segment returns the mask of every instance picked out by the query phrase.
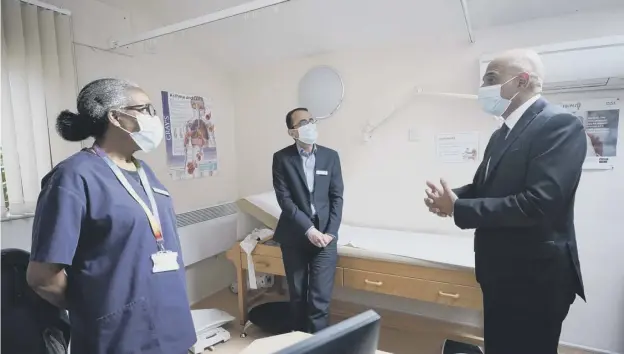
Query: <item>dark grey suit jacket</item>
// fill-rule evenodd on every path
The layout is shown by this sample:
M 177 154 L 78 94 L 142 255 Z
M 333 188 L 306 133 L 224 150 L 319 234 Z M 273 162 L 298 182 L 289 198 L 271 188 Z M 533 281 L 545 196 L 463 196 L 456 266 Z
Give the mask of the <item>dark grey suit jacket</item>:
M 491 143 L 496 140 L 499 130 L 493 134 L 472 183 L 454 190 L 458 197 L 454 209 L 454 219 L 457 226 L 463 229 L 475 229 L 475 258 L 477 279 L 482 283 L 505 279 L 515 281 L 529 281 L 555 279 L 575 273 L 577 294 L 584 298 L 584 292 L 574 226 L 574 201 L 587 149 L 587 138 L 581 121 L 575 116 L 543 99 L 538 99 L 523 115 L 510 132 L 503 146 L 496 151 L 491 151 Z M 490 159 L 488 177 L 484 172 Z
M 308 189 L 301 158 L 295 143 L 275 153 L 273 157 L 272 171 L 274 188 L 278 202 L 282 210 L 274 235 L 274 239 L 284 245 L 292 245 L 304 242 L 309 242 L 305 234 L 308 229 L 313 226 L 311 205 L 313 204 L 318 216 L 319 226 L 319 231 L 337 237 L 342 218 L 343 198 L 344 189 L 340 161 L 338 153 L 331 149 L 317 145 L 315 173 L 313 193 L 311 194 Z

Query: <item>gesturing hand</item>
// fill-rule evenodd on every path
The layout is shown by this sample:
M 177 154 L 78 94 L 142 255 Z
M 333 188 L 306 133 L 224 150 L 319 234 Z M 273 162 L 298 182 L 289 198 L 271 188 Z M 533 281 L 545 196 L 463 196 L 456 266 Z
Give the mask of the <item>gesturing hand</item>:
M 429 209 L 429 211 L 443 217 L 452 216 L 454 204 L 458 197 L 455 194 L 450 188 L 444 179 L 440 179 L 440 183 L 442 187 L 440 188 L 430 181 L 427 181 L 428 189 L 425 190 L 427 196 L 424 200 L 426 205 Z
M 322 248 L 326 246 L 331 240 L 332 239 L 327 239 L 332 237 L 328 236 L 322 233 L 315 228 L 312 228 L 307 234 L 307 236 L 310 242 L 317 247 Z

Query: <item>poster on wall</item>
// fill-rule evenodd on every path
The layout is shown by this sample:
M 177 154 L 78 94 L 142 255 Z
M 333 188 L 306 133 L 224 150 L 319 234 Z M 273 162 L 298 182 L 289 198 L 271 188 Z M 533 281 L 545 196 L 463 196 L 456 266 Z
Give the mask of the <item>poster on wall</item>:
M 620 100 L 617 98 L 607 98 L 603 99 L 592 99 L 562 102 L 561 106 L 575 115 L 582 121 L 586 131 L 588 148 L 585 162 L 583 166 L 584 169 L 612 169 L 617 154 L 618 132 L 619 121 L 621 109 Z
M 207 100 L 203 97 L 162 91 L 163 115 L 168 166 L 171 177 L 175 180 L 200 178 L 215 175 L 218 169 L 217 154 L 217 146 L 215 136 L 215 126 L 212 112 Z
M 462 132 L 460 133 L 441 133 L 436 135 L 436 147 L 437 159 L 441 162 L 449 163 L 468 162 L 475 162 L 478 160 L 479 138 L 479 132 Z

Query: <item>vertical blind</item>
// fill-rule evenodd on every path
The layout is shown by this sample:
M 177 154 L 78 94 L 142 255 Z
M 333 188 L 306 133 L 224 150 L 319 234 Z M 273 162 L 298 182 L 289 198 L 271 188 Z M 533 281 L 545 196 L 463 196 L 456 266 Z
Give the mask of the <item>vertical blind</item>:
M 60 141 L 55 132 L 55 118 L 61 110 L 75 105 L 76 79 L 70 16 L 23 1 L 15 0 L 2 0 L 2 55 L 1 60 L 2 88 L 1 127 L 2 179 L 3 187 L 2 204 L 3 216 L 11 215 L 15 216 L 31 214 L 34 210 L 40 189 L 40 180 L 51 170 L 54 147 Z

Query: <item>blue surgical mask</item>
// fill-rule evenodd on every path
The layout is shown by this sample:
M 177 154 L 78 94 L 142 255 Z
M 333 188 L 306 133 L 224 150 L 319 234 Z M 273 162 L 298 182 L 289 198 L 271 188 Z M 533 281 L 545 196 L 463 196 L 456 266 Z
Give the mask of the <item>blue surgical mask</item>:
M 498 117 L 502 116 L 508 109 L 512 101 L 518 93 L 517 93 L 510 99 L 506 99 L 501 96 L 501 90 L 504 85 L 512 81 L 515 77 L 502 84 L 480 87 L 478 91 L 478 101 L 482 108 L 486 113 L 491 114 Z

